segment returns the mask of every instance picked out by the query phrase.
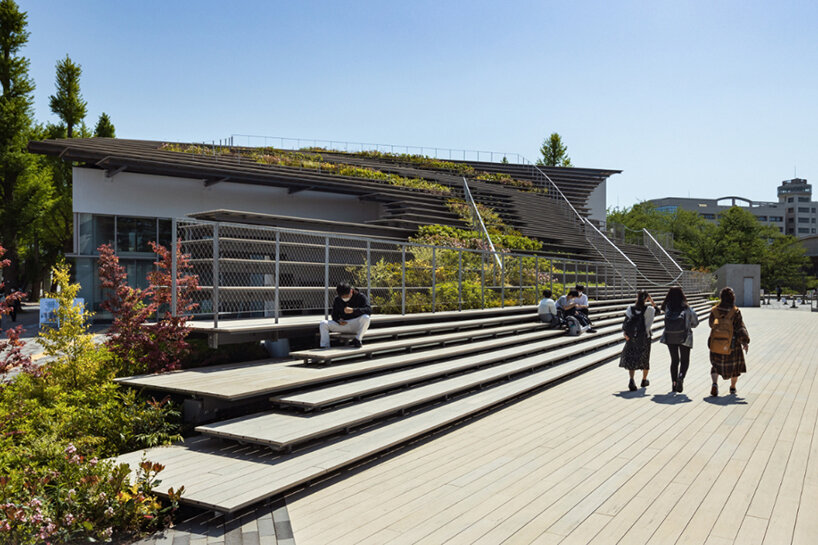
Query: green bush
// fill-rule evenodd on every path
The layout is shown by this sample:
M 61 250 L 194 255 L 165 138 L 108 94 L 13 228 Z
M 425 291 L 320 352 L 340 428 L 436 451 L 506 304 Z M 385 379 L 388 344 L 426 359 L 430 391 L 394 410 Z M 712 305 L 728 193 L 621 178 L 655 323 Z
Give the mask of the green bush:
M 87 330 L 87 315 L 82 307 L 72 305 L 79 285 L 69 283 L 68 266 L 60 265 L 54 271 L 57 289 L 59 327 L 45 332 L 43 343 L 51 360 L 39 368 L 31 368 L 0 387 L 0 542 L 19 543 L 61 543 L 79 539 L 107 539 L 115 532 L 131 533 L 154 529 L 168 523 L 168 518 L 177 506 L 179 491 L 169 490 L 170 503 L 162 505 L 151 491 L 161 482 L 155 478 L 162 466 L 146 462 L 132 474 L 127 466 L 100 460 L 118 454 L 179 439 L 179 411 L 167 401 L 148 401 L 131 389 L 122 389 L 112 381 L 116 368 L 113 356 L 105 347 L 95 346 Z

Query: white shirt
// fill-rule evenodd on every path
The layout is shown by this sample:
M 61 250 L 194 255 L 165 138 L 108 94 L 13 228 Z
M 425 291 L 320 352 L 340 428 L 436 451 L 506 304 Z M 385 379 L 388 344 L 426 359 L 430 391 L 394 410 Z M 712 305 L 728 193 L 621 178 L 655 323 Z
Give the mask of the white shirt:
M 573 303 L 579 306 L 586 307 L 590 306 L 589 305 L 589 300 L 586 294 L 582 292 L 582 294 L 575 298 Z
M 553 299 L 549 298 L 544 298 L 539 302 L 538 313 L 539 315 L 547 314 L 556 315 L 557 313 L 556 305 Z

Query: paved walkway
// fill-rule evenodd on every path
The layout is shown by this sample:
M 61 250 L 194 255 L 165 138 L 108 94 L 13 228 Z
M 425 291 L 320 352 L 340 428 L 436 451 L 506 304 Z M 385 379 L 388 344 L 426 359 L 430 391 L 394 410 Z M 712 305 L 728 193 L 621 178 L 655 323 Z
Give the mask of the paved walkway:
M 697 544 L 815 544 L 818 532 L 818 440 L 814 440 L 818 415 L 818 312 L 763 308 L 742 310 L 752 338 L 748 360 L 749 372 L 738 381 L 738 396 L 709 397 L 710 382 L 705 323 L 696 332 L 691 368 L 683 394 L 670 393 L 669 358 L 665 346 L 653 344 L 651 387 L 633 393 L 626 391 L 626 372 L 612 362 L 479 419 L 328 482 L 286 498 L 297 544 L 506 543 L 612 544 L 616 543 Z M 720 381 L 724 393 L 729 383 Z

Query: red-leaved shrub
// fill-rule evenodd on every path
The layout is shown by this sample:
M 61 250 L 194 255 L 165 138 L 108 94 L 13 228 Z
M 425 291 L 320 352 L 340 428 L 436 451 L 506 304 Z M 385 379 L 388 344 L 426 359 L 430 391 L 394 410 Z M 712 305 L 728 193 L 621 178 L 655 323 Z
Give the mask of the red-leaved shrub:
M 177 288 L 176 317 L 171 311 L 172 297 L 172 252 L 161 245 L 151 242 L 151 247 L 158 257 L 157 269 L 148 274 L 149 286 L 143 290 L 127 285 L 127 275 L 110 245 L 100 245 L 99 274 L 103 289 L 109 290 L 109 296 L 102 304 L 102 308 L 112 313 L 113 319 L 107 346 L 118 358 L 121 366 L 121 374 L 136 374 L 148 372 L 162 372 L 179 368 L 180 361 L 188 352 L 189 346 L 185 339 L 189 332 L 187 314 L 198 306 L 191 301 L 191 296 L 198 288 L 198 277 L 188 274 L 191 267 L 188 256 L 181 253 L 180 244 L 177 248 L 176 278 Z
M 22 353 L 22 348 L 25 343 L 19 339 L 22 332 L 22 325 L 6 330 L 6 339 L 0 340 L 0 373 L 4 373 L 11 369 L 19 367 L 26 371 L 30 371 L 34 368 L 30 357 Z M 21 301 L 25 294 L 19 291 L 3 296 L 6 287 L 4 283 L 0 283 L 0 317 L 11 314 L 13 307 Z M 6 267 L 11 263 L 6 258 L 0 261 L 0 268 Z M 5 249 L 0 245 L 0 259 L 5 253 Z

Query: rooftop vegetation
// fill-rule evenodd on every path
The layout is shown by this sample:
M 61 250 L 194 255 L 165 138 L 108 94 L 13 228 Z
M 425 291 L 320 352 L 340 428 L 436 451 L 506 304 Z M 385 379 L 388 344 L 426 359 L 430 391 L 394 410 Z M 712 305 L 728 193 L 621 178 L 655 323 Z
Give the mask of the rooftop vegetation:
M 224 156 L 242 156 L 260 164 L 275 165 L 314 170 L 338 175 L 370 180 L 374 180 L 396 186 L 416 189 L 438 194 L 451 194 L 451 189 L 444 185 L 421 178 L 410 178 L 388 173 L 375 169 L 339 163 L 325 161 L 321 154 L 302 151 L 296 152 L 267 147 L 249 150 L 225 147 L 219 149 L 218 154 Z M 160 150 L 194 154 L 212 154 L 212 148 L 195 145 L 185 145 L 170 143 L 162 144 Z

